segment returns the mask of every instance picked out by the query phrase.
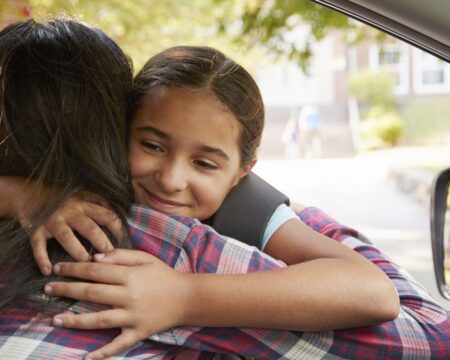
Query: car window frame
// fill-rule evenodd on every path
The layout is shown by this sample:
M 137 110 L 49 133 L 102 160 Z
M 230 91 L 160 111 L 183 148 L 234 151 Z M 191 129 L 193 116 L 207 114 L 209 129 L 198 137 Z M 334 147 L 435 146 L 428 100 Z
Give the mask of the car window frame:
M 394 37 L 404 41 L 433 55 L 447 62 L 450 62 L 450 45 L 429 36 L 423 33 L 426 29 L 426 24 L 414 28 L 405 22 L 396 21 L 395 11 L 387 7 L 383 8 L 379 7 L 370 9 L 363 6 L 366 2 L 362 0 L 357 1 L 341 0 L 310 0 L 313 2 L 341 13 L 361 22 L 378 29 Z

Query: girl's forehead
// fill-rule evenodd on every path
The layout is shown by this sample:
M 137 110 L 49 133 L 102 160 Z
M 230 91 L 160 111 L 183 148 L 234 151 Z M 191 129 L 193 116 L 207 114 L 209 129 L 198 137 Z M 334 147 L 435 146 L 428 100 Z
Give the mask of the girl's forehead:
M 223 111 L 229 111 L 228 107 L 224 104 L 223 104 L 211 88 L 193 88 L 182 86 L 184 87 L 164 86 L 158 86 L 147 91 L 143 98 L 144 102 L 154 103 L 159 102 L 176 102 L 174 101 L 183 102 L 202 101 L 211 101 L 218 102 L 221 104 L 215 104 L 220 107 L 223 107 Z
M 177 118 L 195 119 L 204 126 L 213 126 L 217 123 L 216 119 L 222 119 L 222 126 L 228 127 L 234 131 L 240 131 L 240 123 L 235 115 L 215 94 L 211 89 L 197 89 L 169 87 L 160 86 L 151 90 L 145 95 L 140 103 L 133 120 L 137 118 L 141 121 L 145 120 L 162 122 L 166 121 L 170 121 Z
M 138 131 L 156 134 L 161 138 L 172 139 L 178 143 L 203 144 L 215 147 L 219 146 L 239 153 L 239 146 L 240 124 L 231 111 L 210 91 L 193 91 L 175 88 L 164 88 L 147 94 L 136 114 L 133 121 L 133 128 Z

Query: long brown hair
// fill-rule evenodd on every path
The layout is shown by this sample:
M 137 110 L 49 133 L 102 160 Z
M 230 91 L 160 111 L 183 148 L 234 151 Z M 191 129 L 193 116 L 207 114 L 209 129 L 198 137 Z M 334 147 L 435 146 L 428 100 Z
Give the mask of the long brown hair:
M 72 20 L 56 20 L 40 23 L 33 20 L 11 24 L 0 32 L 0 175 L 21 175 L 32 179 L 37 191 L 44 185 L 53 186 L 60 190 L 59 194 L 32 215 L 32 231 L 51 215 L 62 202 L 81 191 L 88 191 L 101 195 L 124 223 L 132 201 L 132 194 L 126 155 L 126 126 L 127 108 L 132 82 L 131 62 L 116 43 L 100 30 Z M 51 279 L 41 276 L 32 256 L 27 233 L 14 219 L 3 219 L 0 229 L 0 271 L 1 277 L 0 310 L 19 299 L 31 299 Z M 49 254 L 53 262 L 68 258 L 65 252 L 54 240 L 48 243 Z M 36 303 L 42 303 L 42 297 L 34 297 Z

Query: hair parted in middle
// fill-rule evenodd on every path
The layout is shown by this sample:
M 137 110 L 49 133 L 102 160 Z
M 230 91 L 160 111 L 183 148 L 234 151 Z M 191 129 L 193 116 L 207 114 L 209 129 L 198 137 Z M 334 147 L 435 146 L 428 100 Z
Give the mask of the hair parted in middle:
M 136 112 L 143 98 L 152 90 L 158 87 L 181 88 L 211 91 L 233 114 L 240 125 L 240 135 L 238 141 L 240 153 L 240 165 L 245 166 L 256 158 L 256 152 L 260 144 L 264 125 L 264 106 L 261 94 L 255 81 L 248 71 L 218 50 L 209 47 L 189 46 L 176 46 L 167 49 L 150 58 L 135 78 L 132 94 L 132 111 Z

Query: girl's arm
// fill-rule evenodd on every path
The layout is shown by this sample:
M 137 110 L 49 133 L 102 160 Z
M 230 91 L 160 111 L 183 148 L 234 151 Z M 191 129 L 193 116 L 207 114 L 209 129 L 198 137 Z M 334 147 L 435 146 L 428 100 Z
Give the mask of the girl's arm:
M 308 227 L 293 213 L 284 213 L 281 219 L 295 218 L 284 223 L 273 233 L 264 249 L 266 253 L 291 265 L 285 273 L 267 275 L 267 285 L 255 288 L 249 283 L 252 290 L 266 289 L 271 294 L 251 294 L 241 297 L 248 301 L 248 307 L 261 308 L 262 302 L 267 300 L 268 315 L 280 322 L 257 326 L 310 330 L 333 329 L 364 325 L 380 321 L 390 320 L 399 313 L 399 299 L 392 282 L 379 268 L 353 250 Z M 213 227 L 248 244 L 263 247 L 263 235 L 266 231 L 267 224 L 271 221 L 280 204 L 288 202 L 287 197 L 255 174 L 249 173 L 230 193 L 212 220 Z M 235 309 L 236 319 L 248 318 L 249 313 L 244 310 L 240 313 Z M 230 291 L 231 295 L 224 298 L 230 301 L 230 296 L 243 296 L 232 290 L 230 284 L 223 293 Z M 300 204 L 292 204 L 297 214 L 305 208 Z M 232 321 L 232 313 L 226 312 L 226 320 Z M 219 291 L 203 292 L 211 297 Z M 305 306 L 309 307 L 307 312 L 300 311 Z M 268 321 L 268 317 L 263 317 L 260 321 Z M 340 234 L 347 237 L 353 234 Z M 200 310 L 205 311 L 204 307 L 200 306 Z M 212 283 L 204 286 L 214 286 Z M 279 304 L 280 308 L 272 305 Z M 237 282 L 232 285 L 238 286 Z
M 221 304 L 220 299 L 228 299 L 221 306 L 225 311 L 207 313 L 208 307 L 200 305 L 191 324 L 205 325 L 250 326 L 316 330 L 360 326 L 391 319 L 398 310 L 398 300 L 393 286 L 383 273 L 368 261 L 349 249 L 311 230 L 296 219 L 284 224 L 272 237 L 267 246 L 266 251 L 290 264 L 302 263 L 276 274 L 221 279 L 219 290 L 214 277 L 202 276 L 195 286 L 202 290 L 211 287 L 214 291 L 199 291 L 206 296 L 198 298 L 199 305 L 214 300 L 217 304 Z M 46 250 L 46 240 L 55 235 L 67 251 L 77 260 L 88 260 L 88 254 L 73 234 L 71 228 L 77 229 L 83 235 L 90 238 L 96 248 L 102 252 L 112 247 L 109 241 L 96 224 L 107 224 L 112 215 L 110 211 L 104 209 L 104 216 L 98 215 L 99 205 L 86 203 L 73 197 L 66 203 L 44 224 L 35 230 L 31 236 L 31 242 L 35 257 L 44 274 L 50 274 L 50 263 Z M 26 181 L 15 178 L 3 178 L 7 185 L 1 188 L 10 189 L 10 193 L 28 193 L 29 185 Z M 16 216 L 20 218 L 24 208 L 23 201 L 16 202 L 14 206 Z M 12 202 L 23 197 L 9 195 L 4 198 Z M 260 309 L 260 313 L 255 315 L 245 310 L 251 308 Z M 292 309 L 301 309 L 306 306 L 308 311 L 292 311 Z M 98 232 L 92 236 L 87 231 Z M 241 288 L 251 289 L 242 293 Z
M 121 303 L 130 310 L 131 317 L 139 327 L 161 330 L 171 326 L 187 325 L 217 327 L 256 327 L 307 331 L 328 330 L 370 325 L 393 319 L 398 315 L 398 295 L 390 282 L 384 280 L 385 275 L 379 276 L 380 270 L 367 265 L 364 261 L 342 258 L 326 258 L 309 261 L 282 269 L 244 274 L 208 274 L 209 269 L 202 267 L 201 258 L 208 255 L 201 249 L 189 255 L 197 261 L 197 274 L 188 276 L 179 273 L 180 281 L 175 273 L 166 277 L 164 272 L 155 274 L 156 269 L 148 267 L 146 273 L 139 263 L 127 263 L 115 253 L 111 253 L 96 261 L 106 264 L 117 263 L 117 282 L 129 281 L 124 287 L 123 296 L 130 299 Z M 107 289 L 102 287 L 97 290 L 92 284 L 76 285 L 72 283 L 62 284 L 52 284 L 58 296 L 64 296 L 118 306 L 114 301 L 119 298 L 114 293 L 108 294 Z M 57 267 L 57 272 L 66 276 L 80 276 L 90 280 L 111 283 L 111 279 L 92 277 L 92 274 L 100 274 L 101 264 L 87 263 L 73 264 Z M 174 303 L 175 298 L 177 307 L 160 315 L 160 304 L 167 306 Z M 108 265 L 108 276 L 116 273 L 114 265 Z M 165 325 L 155 322 L 155 311 L 162 317 L 158 320 Z M 118 321 L 110 319 L 109 322 L 118 326 Z M 386 302 L 392 302 L 391 310 L 386 306 Z M 211 247 L 202 247 L 206 251 L 212 251 Z M 96 328 L 95 323 L 89 322 L 91 328 Z M 179 319 L 176 314 L 184 314 Z M 74 267 L 78 272 L 71 272 Z
M 310 330 L 331 329 L 365 325 L 387 320 L 395 317 L 398 311 L 398 298 L 391 282 L 376 267 L 353 251 L 309 229 L 298 220 L 291 220 L 285 224 L 275 233 L 267 246 L 267 252 L 293 265 L 289 269 L 271 274 L 262 274 L 224 278 L 206 275 L 198 278 L 192 285 L 199 289 L 198 309 L 193 305 L 191 324 L 195 325 L 254 326 L 291 329 L 306 329 Z M 44 274 L 49 262 L 45 248 L 47 237 L 59 236 L 64 247 L 77 259 L 86 260 L 85 250 L 71 232 L 70 228 L 84 225 L 83 216 L 92 223 L 95 204 L 85 204 L 78 199 L 71 199 L 44 224 L 33 233 L 31 242 L 35 256 Z M 213 300 L 221 311 L 203 306 Z M 93 223 L 107 223 L 107 219 L 99 218 Z M 102 253 L 106 248 L 95 243 Z
M 44 205 L 46 200 L 51 197 L 52 193 L 57 190 L 46 187 L 37 187 L 32 180 L 22 177 L 0 176 L 0 217 L 7 217 L 16 218 L 26 230 L 32 229 L 30 236 L 30 243 L 36 263 L 44 275 L 50 275 L 52 266 L 47 251 L 47 240 L 54 237 L 76 261 L 87 261 L 91 257 L 75 235 L 75 231 L 90 241 L 99 252 L 112 250 L 113 246 L 105 233 L 100 226 L 106 226 L 111 233 L 120 240 L 124 233 L 120 222 L 112 211 L 97 203 L 84 200 L 89 198 L 89 193 L 83 196 L 70 198 L 57 209 L 50 218 L 40 225 L 34 228 L 32 222 L 33 214 Z M 99 201 L 98 196 L 94 199 Z
M 151 337 L 151 340 L 217 352 L 232 352 L 258 358 L 294 358 L 311 356 L 311 350 L 325 356 L 329 353 L 338 358 L 348 358 L 348 344 L 352 343 L 355 351 L 373 360 L 386 358 L 386 354 L 396 354 L 400 356 L 413 356 L 426 351 L 430 358 L 448 359 L 449 348 L 441 345 L 449 342 L 449 314 L 429 297 L 424 289 L 393 264 L 374 247 L 358 240 L 359 236 L 355 231 L 340 225 L 316 209 L 308 208 L 298 214 L 306 224 L 338 241 L 344 241 L 375 263 L 394 280 L 402 301 L 402 315 L 395 320 L 359 330 L 307 333 L 252 329 L 196 328 L 192 327 L 178 328 Z M 87 299 L 107 304 L 124 304 L 99 313 L 87 313 L 79 315 L 63 314 L 57 316 L 64 326 L 84 329 L 122 327 L 122 334 L 111 343 L 88 355 L 93 359 L 101 359 L 114 354 L 138 340 L 145 338 L 145 329 L 158 326 L 155 318 L 159 316 L 163 321 L 171 321 L 178 316 L 183 317 L 180 304 L 192 305 L 196 300 L 182 283 L 186 279 L 200 276 L 188 274 L 172 287 L 163 272 L 173 270 L 157 271 L 161 264 L 149 255 L 137 251 L 115 250 L 102 259 L 107 263 L 64 263 L 59 273 L 93 281 L 102 280 L 104 284 L 82 283 L 74 284 L 54 283 L 54 295 L 67 295 L 79 299 Z M 203 226 L 194 226 L 190 232 L 184 231 L 182 225 L 148 209 L 134 209 L 134 246 L 151 253 L 179 271 L 229 273 L 272 270 L 280 267 L 274 260 L 262 253 L 230 239 L 221 238 Z M 140 266 L 153 266 L 152 279 L 148 285 L 147 276 Z M 160 286 L 170 286 L 172 296 L 165 300 Z M 154 291 L 139 299 L 138 293 L 143 291 L 143 287 L 155 287 Z M 142 328 L 146 315 L 154 321 L 148 321 L 147 328 Z M 136 283 L 135 293 L 129 286 L 130 281 Z M 193 221 L 185 218 L 180 220 L 187 225 Z M 410 342 L 412 332 L 416 341 Z M 172 319 L 163 319 L 168 313 Z M 122 264 L 113 265 L 107 262 Z
M 292 265 L 285 269 L 267 272 L 223 277 L 212 275 L 198 276 L 194 285 L 198 295 L 192 310 L 191 320 L 198 319 L 193 325 L 212 326 L 235 326 L 258 327 L 299 330 L 328 330 L 369 325 L 394 319 L 399 313 L 399 298 L 393 283 L 379 268 L 353 250 L 311 229 L 298 220 L 290 220 L 278 229 L 265 248 L 265 252 Z M 207 304 L 215 304 L 213 309 Z
M 178 289 L 191 289 L 177 298 L 177 306 L 183 308 L 183 320 L 170 319 L 180 310 L 167 312 L 165 321 L 172 325 L 180 321 L 179 325 L 263 327 L 302 330 L 322 330 L 367 325 L 395 318 L 398 312 L 398 297 L 395 289 L 378 269 L 359 255 L 329 239 L 322 244 L 332 250 L 338 248 L 343 255 L 313 260 L 284 269 L 240 275 L 201 274 L 214 271 L 208 263 L 204 263 L 202 259 L 214 256 L 214 252 L 227 252 L 227 243 L 217 249 L 210 245 L 207 238 L 201 237 L 203 226 L 197 225 L 190 234 L 191 238 L 197 239 L 184 249 L 191 260 L 192 271 L 199 273 L 188 277 L 188 286 L 174 286 Z M 155 319 L 151 314 L 159 308 L 158 304 L 147 300 L 155 297 L 155 285 L 144 280 L 137 282 L 139 270 L 119 262 L 118 271 L 129 274 L 124 278 L 130 280 L 124 292 L 130 296 L 130 301 L 124 301 L 129 308 L 133 303 L 136 308 L 132 311 L 135 324 L 144 324 L 148 319 L 137 314 L 148 314 L 148 318 Z M 117 297 L 107 293 L 105 288 L 95 290 L 95 284 L 62 284 L 52 284 L 55 294 L 118 306 L 110 302 Z M 101 264 L 66 264 L 61 275 L 77 275 L 69 270 L 74 267 L 87 274 L 90 280 L 103 281 L 95 276 Z M 74 319 L 69 315 L 65 324 L 70 327 L 96 328 L 96 323 L 91 315 L 88 322 L 70 322 Z M 220 261 L 227 261 L 231 272 L 240 272 L 239 262 L 233 258 L 234 251 L 225 256 Z M 109 255 L 97 261 L 109 263 L 116 260 L 114 255 Z M 170 278 L 165 279 L 162 273 L 157 278 L 169 288 Z M 104 319 L 100 322 L 114 323 L 117 327 L 121 320 Z M 313 231 L 311 235 L 319 242 L 323 240 L 321 236 Z M 392 309 L 388 309 L 383 305 L 387 302 L 394 302 Z M 173 303 L 173 293 L 167 299 L 163 304 Z M 164 293 L 158 290 L 158 297 L 164 297 Z M 146 250 L 159 255 L 151 247 Z M 112 273 L 115 267 L 110 267 L 107 273 Z M 253 271 L 262 270 L 254 267 Z M 143 235 L 137 235 L 138 240 Z

